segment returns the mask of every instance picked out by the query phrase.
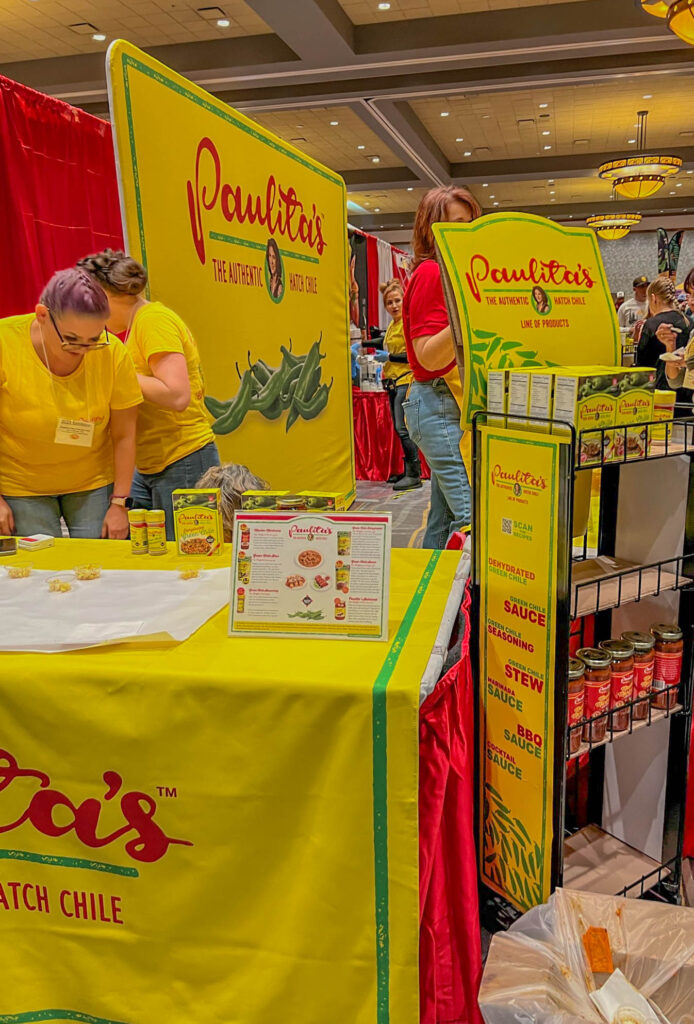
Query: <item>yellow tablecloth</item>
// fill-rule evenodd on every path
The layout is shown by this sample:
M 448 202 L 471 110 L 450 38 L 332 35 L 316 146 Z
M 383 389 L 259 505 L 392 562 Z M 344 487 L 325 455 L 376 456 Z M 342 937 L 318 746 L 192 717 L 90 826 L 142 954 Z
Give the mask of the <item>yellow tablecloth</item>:
M 393 555 L 389 643 L 228 638 L 224 611 L 183 644 L 153 648 L 137 644 L 52 655 L 0 654 L 0 959 L 0 1022 L 81 1021 L 95 1024 L 414 1024 L 418 1021 L 418 895 L 417 820 L 419 684 L 433 645 L 458 562 L 458 554 L 395 550 Z M 127 543 L 64 541 L 32 557 L 37 568 L 65 569 L 81 562 L 98 562 L 106 568 L 179 568 L 181 559 L 130 555 Z

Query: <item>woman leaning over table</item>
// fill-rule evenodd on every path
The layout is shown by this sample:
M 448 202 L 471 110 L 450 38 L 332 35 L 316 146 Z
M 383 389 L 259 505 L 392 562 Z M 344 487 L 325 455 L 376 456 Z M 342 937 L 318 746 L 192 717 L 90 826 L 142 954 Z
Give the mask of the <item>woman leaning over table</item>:
M 137 407 L 143 400 L 131 360 L 117 338 L 111 338 L 105 328 L 109 313 L 108 299 L 102 288 L 81 270 L 67 269 L 54 275 L 44 289 L 34 313 L 0 319 L 0 534 L 45 534 L 61 537 L 61 516 L 71 537 L 124 539 L 129 533 L 125 505 L 134 472 Z
M 432 225 L 438 222 L 469 222 L 481 216 L 481 207 L 467 189 L 444 186 L 429 191 L 420 202 L 415 221 L 413 237 L 413 272 L 406 289 L 403 304 L 403 323 L 409 362 L 415 377 L 404 407 L 409 434 L 416 445 L 423 453 L 431 469 L 431 504 L 423 544 L 425 548 L 444 548 L 452 533 L 469 528 L 472 512 L 470 487 L 460 448 L 462 433 L 460 422 L 462 391 L 438 264 L 436 260 Z
M 199 478 L 210 468 L 221 463 L 204 405 L 204 388 L 197 346 L 183 319 L 160 302 L 149 302 L 144 295 L 148 274 L 142 265 L 124 253 L 107 249 L 78 261 L 78 265 L 90 274 L 106 290 L 111 308 L 110 330 L 125 334 L 125 345 L 133 360 L 145 401 L 140 409 L 137 428 L 137 467 L 131 492 L 133 507 L 165 510 L 168 540 L 174 537 L 172 493 L 176 488 L 195 488 Z

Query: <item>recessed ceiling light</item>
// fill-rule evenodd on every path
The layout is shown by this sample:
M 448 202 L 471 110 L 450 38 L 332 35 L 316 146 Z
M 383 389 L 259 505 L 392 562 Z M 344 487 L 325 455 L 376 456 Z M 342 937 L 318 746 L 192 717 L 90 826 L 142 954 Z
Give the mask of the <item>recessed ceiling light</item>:
M 650 94 L 645 94 L 644 96 L 643 94 L 643 99 L 652 99 L 654 95 Z
M 676 195 L 676 192 L 674 190 L 670 192 L 671 197 L 672 196 Z
M 550 193 L 550 195 L 554 195 L 556 194 L 554 190 L 551 190 Z
M 465 138 L 461 137 L 457 137 L 455 141 L 459 143 L 463 142 Z
M 484 188 L 488 188 L 489 186 L 489 184 L 487 183 L 485 183 L 481 186 Z
M 413 187 L 408 187 L 407 190 L 409 192 L 413 191 Z
M 542 103 L 538 105 L 540 109 L 544 109 L 548 108 L 548 103 Z
M 548 182 L 549 185 L 553 185 L 555 184 L 555 180 L 553 179 L 549 179 Z
M 470 151 L 466 151 L 464 154 L 465 157 L 468 157 L 472 155 L 472 152 Z
M 544 148 L 545 151 L 550 150 L 551 150 L 552 146 L 550 145 L 545 145 Z
M 365 149 L 365 145 L 358 145 L 357 148 L 359 150 L 363 150 Z
M 390 9 L 391 7 L 391 3 L 389 2 L 379 2 L 378 5 L 378 9 L 382 11 L 386 11 Z
M 490 119 L 490 116 L 492 116 L 488 114 L 484 114 L 483 116 L 482 114 L 482 119 Z
M 489 198 L 491 199 L 495 199 L 495 195 L 494 194 L 490 194 Z
M 378 156 L 373 156 L 372 155 L 371 160 L 373 163 L 379 163 L 380 161 L 380 157 Z
M 682 184 L 681 182 L 676 184 L 676 187 L 683 187 L 683 182 Z
M 546 130 L 542 132 L 543 137 L 544 136 L 548 136 L 552 133 L 548 130 Z
M 225 18 L 221 18 L 216 21 L 217 26 L 221 28 L 227 28 L 231 25 L 229 19 Z
M 634 144 L 638 141 L 635 139 L 628 139 L 628 144 Z
M 380 208 L 376 207 L 375 209 L 374 207 L 374 212 L 380 212 Z
M 497 207 L 499 206 L 499 202 L 498 201 L 493 203 L 494 206 Z
M 339 125 L 339 121 L 335 120 L 330 121 L 330 123 L 331 126 L 337 126 Z
M 449 111 L 442 111 L 440 114 L 441 117 L 448 117 L 449 115 Z
M 106 35 L 102 33 L 94 33 L 92 36 L 93 41 L 102 42 L 106 40 Z

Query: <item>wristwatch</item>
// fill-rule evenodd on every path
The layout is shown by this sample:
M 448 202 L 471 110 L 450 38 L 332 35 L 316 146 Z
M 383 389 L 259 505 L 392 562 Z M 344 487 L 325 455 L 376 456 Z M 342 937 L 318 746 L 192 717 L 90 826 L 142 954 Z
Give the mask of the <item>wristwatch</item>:
M 119 496 L 113 495 L 110 499 L 110 504 L 118 506 L 125 509 L 127 507 L 128 497 L 126 496 Z

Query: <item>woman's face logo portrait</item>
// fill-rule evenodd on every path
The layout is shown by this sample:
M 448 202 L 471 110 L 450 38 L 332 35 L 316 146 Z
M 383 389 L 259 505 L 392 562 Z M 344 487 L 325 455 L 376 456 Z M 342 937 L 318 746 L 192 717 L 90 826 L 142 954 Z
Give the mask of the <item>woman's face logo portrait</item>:
M 552 305 L 551 300 L 543 288 L 539 286 L 535 286 L 532 291 L 531 296 L 532 305 L 535 311 L 540 315 L 547 315 L 551 311 Z
M 273 302 L 278 303 L 283 299 L 285 287 L 284 280 L 284 270 L 283 263 L 278 245 L 274 238 L 270 238 L 267 242 L 265 260 L 265 281 L 268 292 Z

